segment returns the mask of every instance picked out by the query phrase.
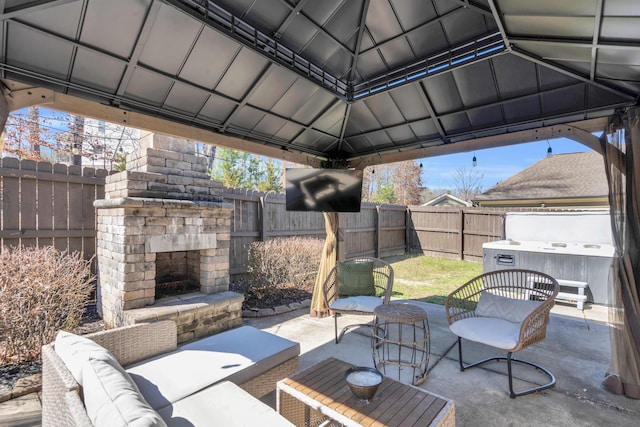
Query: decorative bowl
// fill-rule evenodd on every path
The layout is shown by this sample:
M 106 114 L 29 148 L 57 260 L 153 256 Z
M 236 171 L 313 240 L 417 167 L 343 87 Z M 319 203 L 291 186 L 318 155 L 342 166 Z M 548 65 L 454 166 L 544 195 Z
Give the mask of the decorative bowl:
M 366 402 L 370 401 L 376 393 L 379 386 L 383 380 L 383 375 L 377 369 L 366 367 L 352 367 L 345 374 L 345 379 L 351 391 L 356 398 Z

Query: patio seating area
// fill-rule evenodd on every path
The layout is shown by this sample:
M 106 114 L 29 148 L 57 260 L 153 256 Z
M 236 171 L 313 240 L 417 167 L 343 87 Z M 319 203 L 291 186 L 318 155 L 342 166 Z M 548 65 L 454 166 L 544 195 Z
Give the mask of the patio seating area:
M 608 425 L 629 426 L 636 425 L 640 415 L 640 401 L 607 393 L 600 384 L 608 367 L 610 352 L 606 307 L 591 305 L 583 313 L 570 305 L 558 304 L 553 308 L 546 340 L 520 352 L 524 358 L 542 364 L 556 376 L 557 384 L 551 389 L 513 400 L 505 389 L 506 363 L 487 364 L 481 368 L 460 372 L 457 358 L 456 337 L 449 329 L 444 306 L 414 302 L 428 313 L 431 336 L 429 371 L 420 388 L 454 401 L 457 426 L 545 425 L 550 426 L 593 426 Z M 353 331 L 338 344 L 334 343 L 333 319 L 310 317 L 306 308 L 275 316 L 243 320 L 245 324 L 300 343 L 299 368 L 305 369 L 330 357 L 334 357 L 356 365 L 372 366 L 372 361 L 369 328 Z M 39 398 L 34 394 L 0 404 L 0 426 L 25 426 L 40 425 Z M 465 345 L 465 359 L 471 360 L 491 356 L 495 349 L 471 342 Z M 526 382 L 516 372 L 515 386 L 527 386 Z M 275 393 L 263 399 L 275 408 Z M 345 317 L 345 321 L 356 320 L 362 316 Z

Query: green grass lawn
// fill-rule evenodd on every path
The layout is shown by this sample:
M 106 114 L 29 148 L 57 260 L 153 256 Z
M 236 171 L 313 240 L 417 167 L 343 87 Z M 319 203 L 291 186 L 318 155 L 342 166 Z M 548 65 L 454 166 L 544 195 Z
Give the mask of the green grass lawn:
M 392 265 L 394 272 L 394 281 L 392 298 L 410 299 L 439 304 L 443 304 L 447 295 L 452 291 L 474 277 L 482 273 L 482 263 L 462 261 L 418 255 L 403 255 L 384 259 Z

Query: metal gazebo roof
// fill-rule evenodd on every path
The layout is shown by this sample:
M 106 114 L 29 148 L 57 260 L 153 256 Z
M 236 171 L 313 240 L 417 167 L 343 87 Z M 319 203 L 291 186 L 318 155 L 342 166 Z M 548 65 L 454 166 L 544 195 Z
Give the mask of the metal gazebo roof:
M 633 0 L 279 0 L 0 0 L 2 24 L 0 76 L 5 84 L 11 109 L 41 103 L 53 108 L 319 166 L 352 167 L 595 131 L 605 129 L 606 117 L 617 109 L 637 104 L 640 87 L 640 2 Z

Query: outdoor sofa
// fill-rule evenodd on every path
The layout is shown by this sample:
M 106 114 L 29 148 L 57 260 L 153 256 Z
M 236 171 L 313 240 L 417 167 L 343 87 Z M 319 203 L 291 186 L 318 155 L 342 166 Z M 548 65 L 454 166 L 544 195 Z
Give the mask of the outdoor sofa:
M 254 426 L 258 425 L 285 426 L 292 425 L 259 399 L 275 389 L 276 382 L 296 372 L 298 368 L 299 344 L 248 326 L 241 327 L 185 344 L 178 347 L 176 325 L 171 319 L 123 327 L 80 336 L 61 331 L 54 342 L 42 347 L 42 427 L 120 425 L 143 426 Z

